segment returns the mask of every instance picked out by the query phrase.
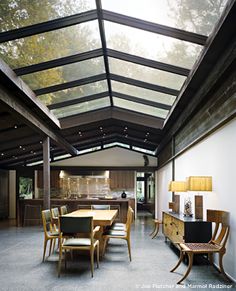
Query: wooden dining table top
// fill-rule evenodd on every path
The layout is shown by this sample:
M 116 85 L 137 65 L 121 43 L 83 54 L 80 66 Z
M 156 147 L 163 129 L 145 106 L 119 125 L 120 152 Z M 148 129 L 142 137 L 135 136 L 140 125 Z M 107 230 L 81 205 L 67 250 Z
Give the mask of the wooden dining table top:
M 118 214 L 118 210 L 96 210 L 80 209 L 67 214 L 64 216 L 83 217 L 92 216 L 93 218 L 93 222 L 95 226 L 99 225 L 100 226 L 108 226 L 112 224 Z

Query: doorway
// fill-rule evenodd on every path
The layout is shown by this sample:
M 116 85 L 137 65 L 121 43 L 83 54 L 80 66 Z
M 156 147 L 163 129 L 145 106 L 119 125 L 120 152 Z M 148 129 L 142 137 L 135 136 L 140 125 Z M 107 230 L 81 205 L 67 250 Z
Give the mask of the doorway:
M 155 207 L 155 184 L 154 173 L 152 172 L 137 172 L 136 179 L 136 197 L 137 209 L 137 213 L 145 212 L 153 215 L 154 217 Z

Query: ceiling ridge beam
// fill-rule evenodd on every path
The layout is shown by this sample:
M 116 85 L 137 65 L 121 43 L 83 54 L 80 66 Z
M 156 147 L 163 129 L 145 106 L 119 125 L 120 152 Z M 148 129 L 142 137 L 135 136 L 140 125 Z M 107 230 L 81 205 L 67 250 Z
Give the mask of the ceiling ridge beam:
M 97 10 L 98 19 L 99 29 L 102 46 L 104 62 L 106 73 L 108 88 L 110 100 L 110 104 L 112 108 L 113 105 L 112 90 L 112 88 L 110 78 L 109 79 L 110 73 L 109 64 L 108 60 L 107 51 L 107 47 L 105 33 L 103 16 L 101 0 L 96 0 L 96 4 Z
M 148 89 L 154 91 L 160 92 L 165 94 L 169 94 L 177 97 L 180 91 L 170 88 L 154 84 L 149 83 L 134 79 L 125 77 L 118 75 L 114 74 L 110 74 L 110 77 L 112 80 L 127 84 L 132 85 L 139 87 Z
M 181 40 L 193 43 L 200 45 L 205 45 L 205 44 L 207 40 L 207 36 L 191 32 L 186 31 L 179 29 L 163 25 L 147 21 L 132 17 L 117 13 L 105 10 L 103 10 L 103 16 L 104 20 L 105 20 L 132 27 L 135 28 L 163 35 Z
M 0 33 L 0 43 L 12 40 L 30 36 L 37 34 L 43 33 L 67 27 L 73 25 L 79 24 L 97 19 L 97 12 L 94 8 L 94 10 L 87 11 L 82 13 L 72 15 L 40 23 L 8 31 L 7 31 Z
M 171 108 L 171 106 L 166 104 L 161 103 L 148 100 L 140 98 L 134 96 L 128 95 L 122 93 L 116 92 L 113 91 L 113 96 L 123 99 L 138 103 L 150 106 L 167 110 L 170 110 Z
M 111 49 L 107 49 L 107 53 L 109 57 L 111 57 L 122 60 L 130 62 L 148 67 L 176 74 L 184 76 L 189 76 L 187 75 L 191 72 L 190 71 L 189 69 L 161 62 L 148 59 L 134 55 L 125 53 L 120 51 L 118 51 Z
M 103 53 L 102 49 L 96 49 L 91 51 L 90 51 L 73 55 L 56 59 L 40 63 L 27 66 L 15 69 L 14 70 L 14 71 L 18 76 L 23 75 L 30 74 L 36 72 L 53 68 L 64 65 L 71 64 L 76 62 L 80 62 L 86 60 L 102 56 L 104 54 Z
M 48 107 L 50 110 L 59 108 L 72 105 L 79 104 L 85 102 L 91 101 L 96 99 L 100 99 L 109 96 L 109 92 L 108 91 L 104 91 L 106 92 L 103 92 L 91 95 L 86 96 L 79 98 L 74 99 L 65 101 L 64 102 L 60 102 L 53 104 L 48 105 Z
M 34 90 L 34 92 L 37 96 L 49 93 L 56 92 L 62 90 L 79 86 L 84 85 L 95 82 L 105 80 L 106 78 L 106 74 L 104 73 L 102 74 L 101 74 L 85 78 L 72 81 L 60 84 L 47 87 L 39 89 Z

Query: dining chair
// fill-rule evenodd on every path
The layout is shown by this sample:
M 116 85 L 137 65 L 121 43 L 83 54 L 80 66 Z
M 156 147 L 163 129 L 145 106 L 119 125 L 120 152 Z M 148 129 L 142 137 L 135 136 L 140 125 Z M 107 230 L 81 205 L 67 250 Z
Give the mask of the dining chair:
M 44 243 L 43 258 L 43 262 L 45 259 L 45 255 L 47 246 L 47 242 L 50 240 L 49 256 L 50 256 L 52 248 L 52 243 L 53 245 L 53 251 L 56 239 L 59 239 L 59 232 L 53 227 L 52 222 L 51 212 L 48 208 L 48 210 L 44 210 L 40 213 L 42 213 L 42 218 L 44 234 Z
M 113 223 L 111 227 L 110 228 L 110 229 L 115 230 L 122 231 L 126 231 L 127 229 L 130 217 L 131 215 L 131 221 L 133 221 L 133 210 L 129 205 L 127 213 L 127 218 L 125 223 L 121 223 L 117 222 Z
M 94 210 L 110 210 L 110 205 L 98 205 L 94 204 L 96 205 L 91 205 L 91 209 Z
M 183 260 L 185 253 L 188 257 L 188 267 L 184 275 L 176 284 L 180 284 L 183 280 L 187 278 L 191 270 L 193 262 L 193 258 L 195 254 L 207 254 L 209 259 L 210 263 L 213 263 L 213 254 L 219 253 L 219 272 L 223 274 L 227 279 L 229 279 L 225 273 L 223 266 L 223 256 L 226 252 L 226 244 L 229 234 L 229 213 L 224 211 L 216 210 L 207 210 L 207 221 L 215 224 L 214 231 L 211 240 L 207 243 L 180 243 L 178 244 L 180 251 L 180 256 L 179 260 L 176 265 L 170 272 L 174 272 Z
M 130 207 L 130 214 L 127 218 L 127 222 L 126 229 L 124 230 L 118 230 L 110 229 L 106 230 L 103 234 L 103 241 L 104 239 L 103 250 L 102 255 L 104 256 L 107 243 L 109 239 L 122 239 L 126 240 L 128 248 L 130 262 L 131 260 L 131 245 L 130 236 L 132 220 L 133 220 L 134 211 Z
M 97 255 L 97 267 L 99 267 L 99 240 L 95 239 L 94 236 L 97 231 L 101 228 L 99 226 L 93 227 L 93 217 L 87 216 L 89 217 L 78 217 L 64 216 L 60 216 L 59 219 L 60 238 L 59 239 L 59 256 L 58 273 L 58 277 L 60 277 L 62 256 L 63 251 L 65 252 L 64 259 L 66 264 L 66 250 L 72 251 L 76 250 L 85 251 L 90 251 L 90 259 L 91 275 L 93 278 L 94 268 L 94 253 L 96 249 Z M 79 234 L 82 236 L 78 237 L 78 235 Z
M 51 212 L 52 220 L 57 227 L 58 225 L 59 215 L 59 211 L 58 207 L 54 207 L 56 208 L 51 208 Z
M 66 205 L 64 205 L 60 207 L 60 215 L 64 215 L 68 213 L 68 209 Z

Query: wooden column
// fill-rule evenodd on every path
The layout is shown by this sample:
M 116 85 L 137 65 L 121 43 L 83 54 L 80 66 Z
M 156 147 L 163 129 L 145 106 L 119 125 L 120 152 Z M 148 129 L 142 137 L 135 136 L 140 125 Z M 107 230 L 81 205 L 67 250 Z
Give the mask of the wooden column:
M 49 209 L 50 207 L 50 141 L 49 137 L 46 137 L 43 141 L 43 186 L 44 192 L 43 205 L 43 209 Z
M 175 156 L 174 158 L 175 154 L 175 138 L 173 135 L 172 140 L 172 181 L 176 180 L 175 179 Z M 175 202 L 175 194 L 176 193 L 172 192 L 172 202 Z

